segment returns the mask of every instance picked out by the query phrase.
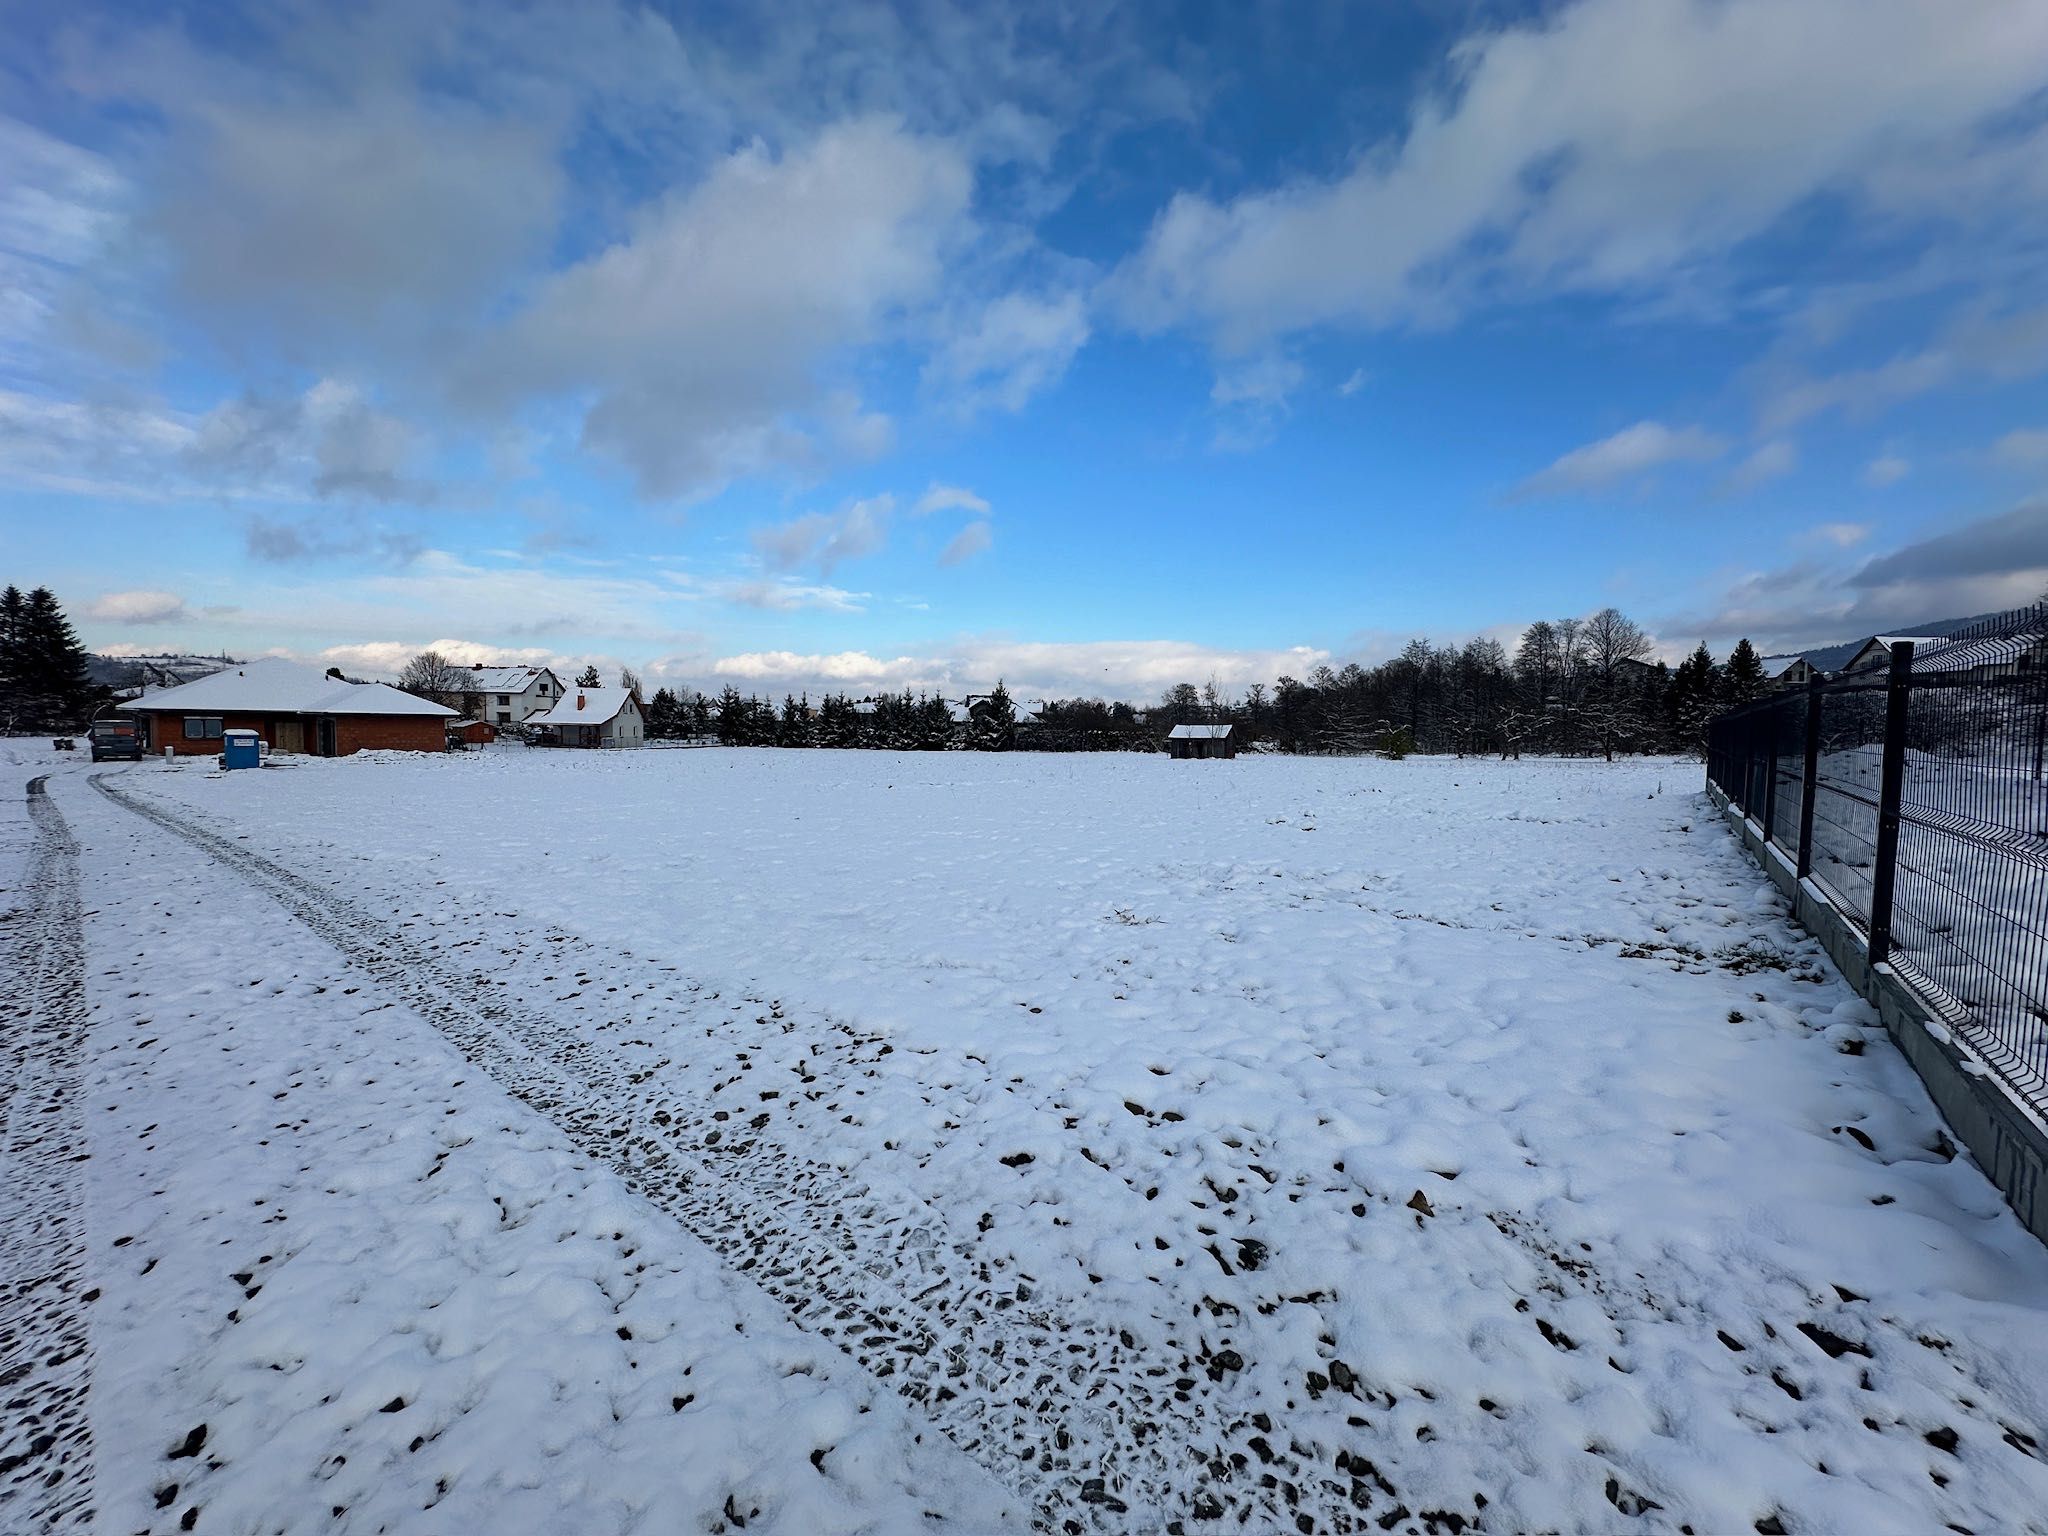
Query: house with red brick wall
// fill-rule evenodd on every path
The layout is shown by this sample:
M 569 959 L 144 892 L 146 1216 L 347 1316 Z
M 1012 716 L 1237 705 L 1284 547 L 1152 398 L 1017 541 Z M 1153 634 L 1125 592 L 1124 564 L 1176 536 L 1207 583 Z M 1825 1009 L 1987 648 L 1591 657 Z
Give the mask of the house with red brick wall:
M 254 729 L 273 752 L 343 757 L 364 750 L 445 751 L 447 725 L 456 712 L 382 683 L 352 682 L 312 666 L 280 659 L 246 662 L 190 683 L 145 693 L 121 708 L 146 723 L 148 750 L 160 754 L 166 749 L 178 755 L 219 754 L 224 730 Z

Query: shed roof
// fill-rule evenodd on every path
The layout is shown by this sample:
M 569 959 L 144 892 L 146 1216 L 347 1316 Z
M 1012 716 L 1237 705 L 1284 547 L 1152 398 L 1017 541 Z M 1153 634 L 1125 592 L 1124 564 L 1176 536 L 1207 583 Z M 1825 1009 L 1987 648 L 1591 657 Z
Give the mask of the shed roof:
M 1169 739 L 1223 739 L 1229 737 L 1233 728 L 1231 724 L 1181 724 L 1173 727 L 1169 733 Z
M 134 710 L 213 714 L 240 713 L 454 717 L 456 712 L 383 683 L 355 683 L 331 677 L 320 668 L 279 658 L 244 663 L 179 686 L 146 693 L 126 707 Z
M 634 701 L 630 690 L 618 687 L 571 687 L 567 688 L 549 710 L 531 717 L 524 723 L 539 726 L 600 725 L 615 719 Z

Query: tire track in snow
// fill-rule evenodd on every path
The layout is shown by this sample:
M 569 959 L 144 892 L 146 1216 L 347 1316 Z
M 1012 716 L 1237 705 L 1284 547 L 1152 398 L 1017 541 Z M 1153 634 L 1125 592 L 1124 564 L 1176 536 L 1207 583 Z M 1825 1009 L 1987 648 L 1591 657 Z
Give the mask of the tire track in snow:
M 602 1044 L 540 1011 L 492 1000 L 487 978 L 464 971 L 341 895 L 99 774 L 91 782 L 112 800 L 234 868 L 416 1010 L 516 1097 L 552 1120 L 781 1303 L 800 1326 L 827 1338 L 921 1409 L 959 1447 L 1034 1504 L 1042 1528 L 1078 1536 L 1085 1532 L 1243 1530 L 1325 1533 L 1477 1527 L 1473 1516 L 1414 1515 L 1372 1463 L 1344 1449 L 1293 1442 L 1253 1405 L 1235 1406 L 1224 1374 L 1194 1352 L 1149 1352 L 1130 1332 L 1041 1295 L 1029 1275 L 996 1273 L 987 1259 L 949 1234 L 939 1213 L 910 1197 L 889 1195 L 776 1142 L 767 1112 L 741 1125 L 628 1069 Z
M 86 1024 L 82 919 L 75 838 L 46 792 L 47 775 L 26 786 L 34 840 L 25 887 L 31 905 L 0 915 L 0 944 L 20 962 L 0 970 L 6 986 L 0 994 L 0 1528 L 43 1533 L 85 1532 L 92 1526 L 92 1441 L 86 1404 L 91 1372 L 81 1166 L 86 1157 L 80 1099 Z

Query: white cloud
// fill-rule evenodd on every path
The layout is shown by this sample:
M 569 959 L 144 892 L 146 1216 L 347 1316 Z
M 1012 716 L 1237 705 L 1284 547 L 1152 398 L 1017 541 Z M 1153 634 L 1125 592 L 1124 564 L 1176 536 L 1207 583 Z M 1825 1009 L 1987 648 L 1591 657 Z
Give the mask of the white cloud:
M 178 594 L 156 590 L 130 590 L 103 594 L 86 605 L 85 616 L 95 621 L 126 624 L 154 624 L 178 620 L 187 617 L 186 603 Z
M 1357 393 L 1369 380 L 1369 376 L 1363 368 L 1356 368 L 1338 387 L 1339 395 L 1347 398 Z
M 1710 461 L 1726 453 L 1727 441 L 1696 426 L 1672 428 L 1655 421 L 1642 421 L 1601 440 L 1570 451 L 1516 487 L 1511 495 L 1514 500 L 1598 490 L 1669 464 Z
M 862 558 L 879 551 L 887 541 L 887 525 L 894 506 L 894 497 L 887 494 L 855 501 L 837 513 L 808 513 L 784 524 L 755 530 L 751 539 L 758 554 L 771 565 L 782 570 L 814 565 L 826 577 L 841 563 Z
M 1728 476 L 1722 487 L 1726 493 L 1743 494 L 1794 471 L 1799 459 L 1796 443 L 1782 438 L 1765 442 L 1743 459 Z
M 583 443 L 628 467 L 645 495 L 706 493 L 737 475 L 820 460 L 820 406 L 841 429 L 850 421 L 874 444 L 872 421 L 848 394 L 823 391 L 822 374 L 841 350 L 875 339 L 895 310 L 931 300 L 940 285 L 947 250 L 969 233 L 970 169 L 957 147 L 909 134 L 891 121 L 842 123 L 779 158 L 758 144 L 733 153 L 693 189 L 638 215 L 630 237 L 541 283 L 532 300 L 466 369 L 467 393 L 482 409 L 537 395 L 590 400 L 583 417 Z
M 1281 675 L 1302 676 L 1333 659 L 1329 652 L 1305 647 L 1277 650 L 1229 650 L 1176 641 L 1028 642 L 986 637 L 971 637 L 921 653 L 880 655 L 860 650 L 804 654 L 785 650 L 748 652 L 715 658 L 704 669 L 712 682 L 773 691 L 849 692 L 855 694 L 908 689 L 938 692 L 954 697 L 984 689 L 1000 678 L 1023 701 L 1084 695 L 1152 702 L 1174 683 L 1216 681 L 1226 689 L 1239 690 L 1253 682 L 1270 684 Z M 664 674 L 688 683 L 693 662 L 678 660 L 664 664 Z
M 710 583 L 704 589 L 707 595 L 743 606 L 774 612 L 818 611 L 844 613 L 862 613 L 871 594 L 845 589 L 826 583 L 800 582 L 784 576 L 759 580 L 734 580 Z
M 2030 467 L 2048 463 L 2048 428 L 2035 429 L 2016 429 L 2000 437 L 1993 446 L 1993 457 L 2003 464 Z
M 1277 351 L 1268 351 L 1235 360 L 1218 367 L 1209 396 L 1218 413 L 1218 422 L 1211 445 L 1221 451 L 1250 451 L 1269 444 L 1288 411 L 1290 397 L 1301 387 L 1306 375 L 1301 364 Z
M 947 399 L 957 413 L 967 417 L 986 409 L 1018 411 L 1036 394 L 1058 382 L 1091 333 L 1084 302 L 1075 292 L 1042 297 L 1014 292 L 998 298 L 958 330 L 939 350 L 925 371 L 926 389 Z
M 1667 282 L 1727 253 L 1818 193 L 1837 196 L 1845 219 L 1874 210 L 1887 217 L 1930 209 L 1958 219 L 1993 220 L 2000 204 L 1958 205 L 1932 173 L 1915 182 L 1897 173 L 1901 161 L 1932 171 L 1969 163 L 1982 126 L 2033 97 L 2048 71 L 2048 10 L 2000 0 L 1667 0 L 1585 0 L 1526 22 L 1473 34 L 1454 49 L 1450 88 L 1418 102 L 1399 141 L 1366 147 L 1343 176 L 1248 194 L 1226 203 L 1182 193 L 1157 218 L 1140 253 L 1117 274 L 1116 293 L 1133 323 L 1150 328 L 1195 321 L 1236 347 L 1329 321 L 1377 325 L 1453 312 L 1495 291 L 1623 291 Z
M 963 564 L 990 548 L 994 539 L 989 522 L 977 520 L 966 524 L 949 542 L 939 557 L 940 565 L 949 567 Z
M 1854 417 L 1866 417 L 1976 375 L 2011 381 L 2048 368 L 2048 306 L 1997 313 L 1971 312 L 1952 325 L 1931 344 L 1870 367 L 1847 369 L 1814 377 L 1796 375 L 1770 379 L 1760 415 L 1768 428 L 1778 431 L 1826 411 L 1840 410 Z
M 979 516 L 987 516 L 991 510 L 990 502 L 969 489 L 933 482 L 912 508 L 914 515 L 923 516 L 943 511 L 958 509 Z
M 1866 464 L 1861 474 L 1862 481 L 1868 488 L 1881 489 L 1896 484 L 1910 473 L 1911 464 L 1904 458 L 1890 452 L 1874 458 Z
M 1861 523 L 1837 521 L 1817 525 L 1804 536 L 1806 541 L 1842 549 L 1851 548 L 1867 539 L 1871 532 L 1870 525 Z

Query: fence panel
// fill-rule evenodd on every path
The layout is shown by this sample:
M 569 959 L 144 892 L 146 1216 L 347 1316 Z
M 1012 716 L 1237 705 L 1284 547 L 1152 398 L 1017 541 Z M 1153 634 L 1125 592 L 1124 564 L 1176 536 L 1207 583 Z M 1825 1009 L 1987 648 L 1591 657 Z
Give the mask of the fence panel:
M 2048 603 L 1995 618 L 1960 636 L 1920 644 L 1899 672 L 1902 705 L 1887 723 L 1888 674 L 1884 666 L 1825 680 L 1802 692 L 1774 695 L 1710 723 L 1707 774 L 1869 939 L 1873 898 L 1891 885 L 1888 959 L 2015 1094 L 2041 1112 L 2048 1112 Z M 1896 746 L 1899 782 L 1896 850 L 1886 879 L 1880 877 L 1880 807 L 1887 745 Z
M 1811 876 L 1841 911 L 1868 930 L 1876 857 L 1886 704 L 1885 679 L 1880 672 L 1832 682 L 1820 695 L 1821 728 L 1816 773 Z

